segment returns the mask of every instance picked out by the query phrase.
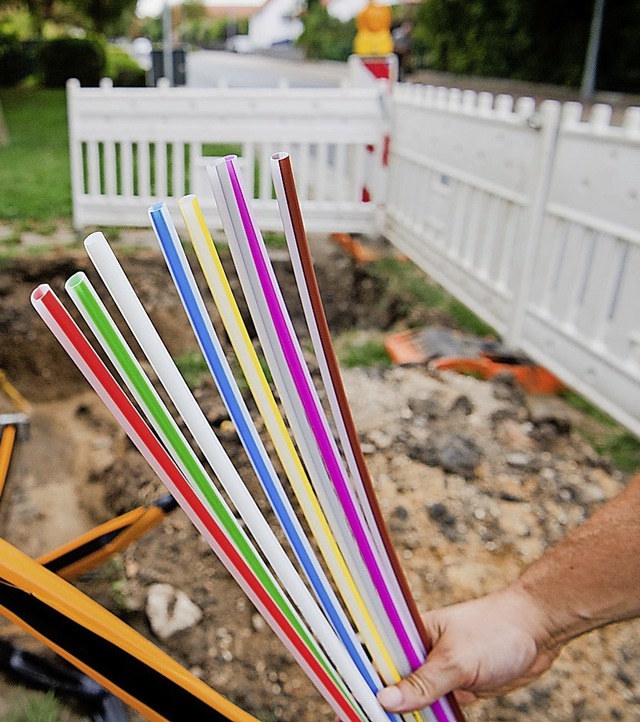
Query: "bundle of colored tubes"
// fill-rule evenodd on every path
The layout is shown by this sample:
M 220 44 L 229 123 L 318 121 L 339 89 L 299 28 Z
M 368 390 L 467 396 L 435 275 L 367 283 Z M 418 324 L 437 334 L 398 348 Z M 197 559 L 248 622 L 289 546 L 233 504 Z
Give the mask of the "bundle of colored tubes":
M 381 722 L 402 719 L 382 710 L 375 693 L 423 664 L 430 643 L 395 553 L 362 454 L 331 341 L 311 261 L 289 156 L 283 153 L 272 156 L 271 167 L 277 201 L 308 330 L 318 363 L 329 409 L 324 409 L 308 368 L 261 235 L 251 213 L 235 157 L 222 158 L 208 167 L 212 188 L 245 299 L 275 386 L 275 394 L 265 375 L 195 196 L 183 197 L 178 205 L 209 289 L 287 480 L 277 475 L 232 372 L 166 206 L 162 203 L 148 210 L 154 232 L 203 355 L 259 481 L 303 575 L 299 572 L 266 520 L 208 422 L 102 233 L 94 233 L 85 240 L 87 253 L 154 372 L 152 383 L 84 272 L 74 274 L 64 286 L 121 380 L 116 380 L 51 288 L 42 284 L 32 294 L 32 304 L 185 512 L 341 720 Z M 426 722 L 452 722 L 464 719 L 451 694 L 424 710 L 401 717 Z M 162 400 L 153 383 L 162 385 L 207 462 L 208 470 Z M 289 494 L 294 496 L 323 561 L 319 559 L 294 510 Z M 213 479 L 220 484 L 236 511 L 231 508 Z

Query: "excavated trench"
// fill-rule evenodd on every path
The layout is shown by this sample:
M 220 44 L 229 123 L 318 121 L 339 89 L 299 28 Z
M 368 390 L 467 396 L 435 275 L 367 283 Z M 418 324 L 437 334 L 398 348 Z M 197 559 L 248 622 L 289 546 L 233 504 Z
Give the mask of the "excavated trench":
M 555 399 L 532 400 L 512 386 L 414 367 L 344 371 L 345 383 L 369 465 L 390 529 L 419 606 L 424 609 L 460 601 L 497 589 L 623 487 L 625 479 L 572 432 L 573 415 Z M 166 491 L 29 304 L 29 295 L 38 284 L 49 283 L 71 311 L 63 289 L 65 280 L 79 269 L 87 272 L 104 299 L 108 298 L 83 252 L 69 251 L 5 262 L 0 270 L 0 369 L 31 405 L 29 440 L 18 443 L 12 459 L 6 493 L 0 507 L 3 537 L 34 558 L 116 515 L 161 497 Z M 98 570 L 75 581 L 79 588 L 120 617 L 217 690 L 265 722 L 316 722 L 333 719 L 328 707 L 179 509 L 158 527 Z M 640 627 L 634 622 L 597 632 L 570 645 L 551 672 L 530 688 L 476 706 L 468 712 L 469 722 L 621 720 L 635 722 L 640 719 Z M 420 317 L 376 276 L 327 244 L 315 248 L 316 271 L 332 333 L 364 328 L 381 333 L 444 318 L 438 311 Z M 118 254 L 126 272 L 174 357 L 198 348 L 160 256 L 149 251 Z M 196 397 L 217 435 L 268 518 L 270 513 L 212 382 L 205 378 L 196 388 Z M 158 584 L 185 593 L 202 614 L 201 622 L 164 639 L 151 627 L 147 600 Z M 296 327 L 303 328 L 293 277 L 286 258 L 275 253 L 275 267 Z M 0 673 L 0 720 L 15 706 L 16 681 Z M 2 623 L 2 636 L 36 651 L 42 648 L 8 623 Z M 77 722 L 88 717 L 66 697 L 59 719 Z M 463 451 L 468 463 L 452 464 L 452 454 Z M 222 341 L 227 342 L 215 313 L 211 314 Z

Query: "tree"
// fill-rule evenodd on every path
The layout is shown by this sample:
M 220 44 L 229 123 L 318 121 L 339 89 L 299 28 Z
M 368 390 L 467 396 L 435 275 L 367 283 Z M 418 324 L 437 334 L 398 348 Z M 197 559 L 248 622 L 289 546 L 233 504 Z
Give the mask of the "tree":
M 43 33 L 45 21 L 52 17 L 54 4 L 53 0 L 24 0 L 24 4 L 28 11 L 32 22 L 33 33 L 35 38 L 39 39 L 43 37 Z
M 605 7 L 597 75 L 596 80 L 596 87 L 613 91 L 633 93 L 640 93 L 640 62 L 638 58 L 638 28 L 640 24 L 640 0 L 626 0 L 626 2 L 608 2 Z
M 432 47 L 439 64 L 445 65 L 454 72 L 504 76 L 508 74 L 518 56 L 530 51 L 530 40 L 522 30 L 518 3 L 507 0 L 499 0 L 494 3 L 487 3 L 480 0 L 443 0 L 423 4 L 418 14 L 418 24 L 427 31 L 426 43 Z M 438 8 L 445 6 L 447 12 L 441 13 Z
M 315 4 L 302 16 L 303 32 L 295 43 L 304 49 L 307 57 L 314 59 L 326 59 L 344 61 L 352 52 L 353 41 L 356 33 L 355 21 L 351 20 L 344 23 L 329 14 L 326 8 L 319 4 Z
M 4 8 L 15 9 L 22 8 L 26 10 L 31 22 L 31 29 L 30 38 L 41 39 L 44 34 L 45 23 L 50 20 L 62 26 L 79 26 L 102 35 L 116 34 L 125 34 L 135 11 L 136 0 L 0 0 L 0 9 Z
M 206 9 L 204 3 L 200 0 L 188 0 L 180 6 L 180 21 L 198 21 L 203 20 L 206 16 Z
M 559 3 L 546 0 L 496 0 L 490 3 L 485 0 L 422 0 L 416 16 L 414 39 L 428 50 L 429 63 L 434 69 L 467 74 L 491 76 L 575 86 L 580 84 L 589 34 L 593 4 L 584 0 L 563 0 Z M 607 3 L 605 13 L 596 87 L 634 92 L 640 87 L 640 68 L 637 61 L 637 29 L 640 23 L 640 0 L 628 0 L 618 3 Z
M 137 0 L 66 0 L 69 5 L 75 8 L 89 21 L 92 30 L 101 35 L 119 34 L 116 29 L 122 30 L 123 20 L 126 27 L 134 15 Z

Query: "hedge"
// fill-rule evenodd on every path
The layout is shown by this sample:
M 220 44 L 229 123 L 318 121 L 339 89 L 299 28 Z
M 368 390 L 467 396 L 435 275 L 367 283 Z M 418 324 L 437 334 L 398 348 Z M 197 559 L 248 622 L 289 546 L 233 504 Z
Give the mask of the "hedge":
M 83 86 L 97 86 L 101 78 L 105 76 L 106 70 L 106 55 L 103 43 L 97 40 L 69 38 L 62 38 L 49 41 L 43 44 L 40 56 L 40 63 L 43 85 L 50 88 L 64 87 L 68 79 L 77 78 Z
M 18 84 L 24 79 L 35 71 L 35 63 L 30 48 L 27 44 L 21 42 L 12 36 L 0 35 L 0 87 L 11 87 Z

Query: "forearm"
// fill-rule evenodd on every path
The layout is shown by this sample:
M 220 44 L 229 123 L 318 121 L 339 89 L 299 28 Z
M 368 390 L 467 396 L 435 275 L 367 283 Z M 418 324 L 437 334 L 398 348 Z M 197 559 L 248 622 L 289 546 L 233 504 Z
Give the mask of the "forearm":
M 451 690 L 455 690 L 462 702 L 503 694 L 531 682 L 549 667 L 564 645 L 578 635 L 606 624 L 640 615 L 640 574 L 637 569 L 640 558 L 640 475 L 632 480 L 622 494 L 606 504 L 586 522 L 527 569 L 518 580 L 504 589 L 488 596 L 427 613 L 423 617 L 434 645 L 424 665 L 399 683 L 382 691 L 379 696 L 386 709 L 395 712 L 406 712 L 424 707 Z
M 379 697 L 386 709 L 396 712 L 406 712 L 422 708 L 451 690 L 455 690 L 462 701 L 470 701 L 478 697 L 499 695 L 529 683 L 548 668 L 565 643 L 583 633 L 606 624 L 640 615 L 640 574 L 637 569 L 640 558 L 640 476 L 633 479 L 622 494 L 605 505 L 584 524 L 547 552 L 523 573 L 517 581 L 500 591 L 475 600 L 425 614 L 424 620 L 434 645 L 424 665 L 399 683 L 382 691 Z
M 562 645 L 578 635 L 606 624 L 640 615 L 640 479 L 640 474 L 632 480 L 624 492 L 603 507 L 586 522 L 527 569 L 513 587 L 529 595 L 540 611 L 550 639 L 546 642 L 552 646 Z

